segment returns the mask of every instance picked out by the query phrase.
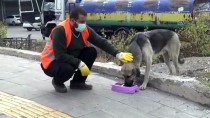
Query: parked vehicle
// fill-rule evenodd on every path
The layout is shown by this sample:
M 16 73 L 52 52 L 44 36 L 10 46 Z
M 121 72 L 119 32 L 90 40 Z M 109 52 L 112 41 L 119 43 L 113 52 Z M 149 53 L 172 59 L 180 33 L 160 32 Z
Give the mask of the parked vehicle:
M 110 35 L 118 33 L 120 31 L 124 31 L 128 34 L 129 29 L 133 28 L 140 31 L 147 27 L 150 29 L 162 28 L 175 30 L 174 29 L 178 28 L 183 27 L 189 24 L 189 21 L 195 20 L 194 12 L 199 11 L 203 12 L 204 9 L 208 13 L 210 13 L 210 9 L 209 4 L 210 4 L 210 0 L 61 0 L 63 1 L 57 0 L 43 0 L 43 4 L 41 12 L 42 18 L 42 25 L 41 32 L 47 37 L 51 31 L 53 27 L 57 25 L 61 21 L 69 17 L 69 12 L 76 7 L 79 6 L 83 8 L 87 11 L 88 15 L 88 20 L 87 24 L 94 29 L 98 33 L 104 32 L 106 34 Z M 54 11 L 45 9 L 45 12 L 43 9 L 48 7 L 46 4 L 50 3 L 54 5 Z
M 36 31 L 40 31 L 41 22 L 40 17 L 35 17 L 35 22 L 31 23 L 26 21 L 24 22 L 23 23 L 23 28 L 27 29 L 28 31 L 32 31 L 32 29 L 35 29 Z
M 23 28 L 29 30 L 27 31 L 32 31 L 34 28 L 36 31 L 40 31 L 41 23 L 40 13 L 40 9 L 42 1 L 40 0 L 41 1 L 33 0 L 34 1 L 30 0 L 19 0 L 19 11 L 21 18 L 21 20 L 23 24 L 22 26 Z M 28 8 L 24 7 L 27 5 L 27 6 L 32 6 L 30 7 L 26 7 Z
M 208 13 L 210 13 L 210 9 L 209 4 L 210 4 L 210 0 L 42 0 L 42 4 L 39 8 L 41 17 L 41 32 L 44 37 L 48 37 L 50 32 L 60 22 L 64 20 L 69 17 L 69 12 L 76 7 L 79 6 L 83 8 L 87 11 L 88 15 L 88 20 L 87 24 L 94 29 L 98 33 L 104 32 L 110 34 L 108 35 L 114 34 L 120 31 L 128 32 L 129 28 L 133 28 L 137 30 L 141 30 L 147 27 L 151 29 L 156 28 L 174 29 L 182 27 L 188 25 L 190 21 L 195 20 L 195 11 L 201 11 L 205 10 Z M 38 2 L 38 0 L 30 0 L 32 4 L 34 1 Z
M 5 24 L 6 23 L 10 25 L 20 25 L 21 23 L 20 16 L 18 15 L 9 15 L 11 16 L 7 16 L 5 20 Z

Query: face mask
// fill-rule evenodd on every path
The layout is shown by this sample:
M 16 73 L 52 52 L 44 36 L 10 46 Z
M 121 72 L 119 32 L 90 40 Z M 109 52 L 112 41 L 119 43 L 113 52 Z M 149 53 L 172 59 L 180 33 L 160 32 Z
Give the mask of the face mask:
M 75 31 L 81 32 L 86 28 L 86 24 L 85 23 L 83 24 L 78 23 L 78 27 L 74 29 L 77 30 Z

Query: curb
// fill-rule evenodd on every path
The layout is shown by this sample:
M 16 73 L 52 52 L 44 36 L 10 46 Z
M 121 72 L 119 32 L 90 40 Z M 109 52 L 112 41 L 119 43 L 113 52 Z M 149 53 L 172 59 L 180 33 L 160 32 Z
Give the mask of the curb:
M 177 76 L 167 75 L 167 74 L 152 72 L 151 70 L 150 75 L 150 79 L 149 84 L 153 87 L 166 92 L 183 97 L 194 102 L 196 102 L 205 105 L 210 106 L 210 88 L 202 84 L 197 80 L 195 78 L 189 77 Z M 120 66 L 115 65 L 111 64 L 96 62 L 93 67 L 92 69 L 93 71 L 102 73 L 107 75 L 114 76 L 121 78 L 122 78 L 121 74 L 120 73 Z M 141 74 L 145 75 L 144 74 L 144 70 L 141 70 Z
M 159 73 L 153 72 L 151 71 L 150 75 L 150 79 L 149 84 L 153 87 L 163 91 L 183 97 L 192 101 L 195 102 L 205 105 L 210 106 L 210 88 L 202 84 L 194 78 L 189 77 L 175 76 Z M 111 63 L 105 63 L 95 62 L 92 68 L 92 71 L 108 75 L 117 77 L 122 78 L 120 71 L 120 69 L 121 67 Z M 8 55 L 13 56 L 19 57 L 27 59 L 39 61 L 40 53 L 31 51 L 24 50 L 20 50 L 8 48 L 0 47 L 0 54 Z M 141 70 L 141 73 L 144 74 L 144 72 L 145 71 Z

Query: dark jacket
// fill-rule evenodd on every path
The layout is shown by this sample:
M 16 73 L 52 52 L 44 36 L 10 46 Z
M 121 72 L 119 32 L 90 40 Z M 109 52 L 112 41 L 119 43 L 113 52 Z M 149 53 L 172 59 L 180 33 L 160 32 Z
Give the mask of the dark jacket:
M 63 26 L 58 26 L 54 31 L 52 34 L 53 46 L 54 51 L 55 55 L 55 58 L 65 63 L 68 63 L 77 68 L 81 60 L 79 58 L 78 60 L 78 56 L 80 55 L 80 53 L 84 47 L 84 43 L 81 34 L 77 32 L 73 32 L 72 35 L 72 40 L 68 48 L 66 48 L 66 37 L 65 32 Z M 114 56 L 118 53 L 118 50 L 113 47 L 107 40 L 103 38 L 95 32 L 92 28 L 88 27 L 89 31 L 89 37 L 88 41 L 92 44 L 103 50 L 108 53 Z M 78 35 L 78 39 L 77 37 Z

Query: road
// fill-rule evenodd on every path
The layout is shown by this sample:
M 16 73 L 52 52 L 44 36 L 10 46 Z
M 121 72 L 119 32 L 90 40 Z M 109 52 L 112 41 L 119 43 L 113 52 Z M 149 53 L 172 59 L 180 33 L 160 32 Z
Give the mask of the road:
M 25 38 L 29 35 L 27 34 L 32 34 L 31 37 L 33 39 L 35 39 L 42 40 L 42 36 L 40 31 L 36 31 L 33 29 L 32 31 L 28 31 L 20 26 L 8 26 L 7 36 L 8 38 L 13 37 L 25 37 Z
M 147 90 L 141 91 L 135 94 L 124 94 L 118 93 L 111 91 L 111 85 L 120 80 L 114 80 L 114 77 L 106 77 L 98 73 L 91 72 L 93 73 L 88 77 L 87 82 L 93 84 L 93 90 L 89 91 L 72 90 L 68 89 L 68 93 L 63 94 L 55 92 L 51 84 L 51 78 L 44 75 L 40 67 L 40 63 L 38 62 L 10 56 L 0 55 L 1 66 L 0 71 L 0 118 L 5 118 L 10 115 L 14 115 L 21 117 L 28 117 L 25 115 L 33 115 L 32 118 L 41 116 L 44 118 L 44 116 L 57 113 L 57 118 L 61 118 L 61 112 L 69 115 L 69 117 L 86 118 L 156 118 L 210 118 L 210 108 L 206 107 L 200 105 L 179 97 L 148 87 Z M 69 81 L 65 83 L 69 87 Z M 54 110 L 59 111 L 55 112 Z

